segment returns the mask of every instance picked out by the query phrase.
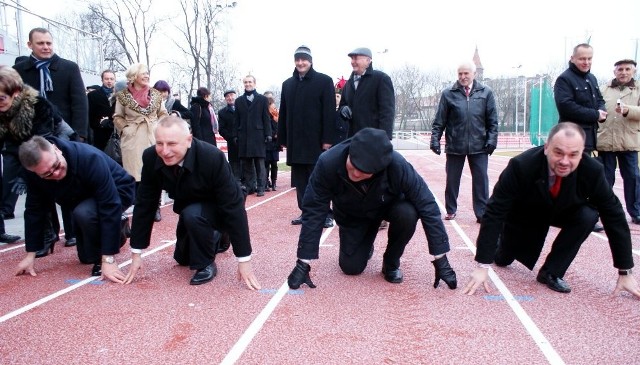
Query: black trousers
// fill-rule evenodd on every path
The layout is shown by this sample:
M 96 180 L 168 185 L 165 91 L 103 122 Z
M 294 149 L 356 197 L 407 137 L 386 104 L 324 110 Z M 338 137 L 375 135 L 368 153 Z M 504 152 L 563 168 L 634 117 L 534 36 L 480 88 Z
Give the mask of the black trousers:
M 552 216 L 551 221 L 546 217 L 538 217 L 527 215 L 527 219 L 518 221 L 508 220 L 501 235 L 500 250 L 508 257 L 512 257 L 524 264 L 529 270 L 533 269 L 542 251 L 550 226 L 559 227 L 560 231 L 554 241 L 541 269 L 559 277 L 563 277 L 577 254 L 582 244 L 590 234 L 599 217 L 598 212 L 593 208 L 587 205 L 580 206 L 571 214 L 564 214 L 560 216 Z
M 445 201 L 446 213 L 457 213 L 457 198 L 458 200 L 461 177 L 465 161 L 467 159 L 472 177 L 472 194 L 473 208 L 476 218 L 482 218 L 484 213 L 489 196 L 489 184 L 487 171 L 488 167 L 488 156 L 485 152 L 480 154 L 460 155 L 447 154 L 445 166 L 446 174 Z
M 406 246 L 415 233 L 418 218 L 418 214 L 414 206 L 409 202 L 402 200 L 391 205 L 382 215 L 380 219 L 375 219 L 360 218 L 344 215 L 338 210 L 334 209 L 334 215 L 339 228 L 340 249 L 339 258 L 339 266 L 346 275 L 358 275 L 365 270 L 372 251 L 374 242 L 379 230 L 379 226 L 383 219 L 389 222 L 388 231 L 388 242 L 383 258 L 385 265 L 392 270 L 400 267 L 400 260 Z
M 14 179 L 17 177 L 22 167 L 18 159 L 14 155 L 8 154 L 2 154 L 2 173 L 3 177 L 2 186 L 2 204 L 0 208 L 0 213 L 13 214 L 15 209 L 16 203 L 19 196 L 11 191 Z
M 83 201 L 72 210 L 72 215 L 76 230 L 77 235 L 76 237 L 77 241 L 76 245 L 79 261 L 85 264 L 101 263 L 102 250 L 101 252 L 101 237 L 100 220 L 98 214 L 97 202 L 92 197 Z M 126 239 L 124 231 L 125 220 L 121 220 L 121 235 L 120 248 L 125 243 Z M 121 210 L 124 212 L 125 208 Z
M 315 164 L 291 164 L 291 185 L 296 188 L 296 193 L 298 208 L 302 211 L 302 206 L 304 194 L 307 186 L 309 178 L 314 169 Z
M 241 158 L 242 173 L 244 179 L 244 183 L 249 193 L 256 191 L 264 191 L 265 181 L 265 175 L 264 158 Z
M 177 240 L 173 258 L 182 266 L 189 266 L 193 270 L 200 270 L 211 264 L 215 259 L 217 248 L 221 234 L 216 229 L 219 225 L 216 216 L 216 210 L 213 204 L 209 203 L 194 203 L 184 208 L 180 213 L 176 233 Z

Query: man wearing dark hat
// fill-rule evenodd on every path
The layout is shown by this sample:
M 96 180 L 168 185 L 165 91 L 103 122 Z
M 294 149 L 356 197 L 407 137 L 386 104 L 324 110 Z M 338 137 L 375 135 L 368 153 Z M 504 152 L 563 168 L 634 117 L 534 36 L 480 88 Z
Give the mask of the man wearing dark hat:
M 401 155 L 394 151 L 387 134 L 379 129 L 365 128 L 343 142 L 333 147 L 321 155 L 311 176 L 303 201 L 302 226 L 298 244 L 296 265 L 288 279 L 289 286 L 294 289 L 305 283 L 311 287 L 315 287 L 309 278 L 310 260 L 318 258 L 319 244 L 324 220 L 332 201 L 335 220 L 338 226 L 340 242 L 339 266 L 346 275 L 358 275 L 364 271 L 373 252 L 373 246 L 381 221 L 389 221 L 388 242 L 383 258 L 382 271 L 384 279 L 392 283 L 402 283 L 403 276 L 400 266 L 400 259 L 406 246 L 416 230 L 417 220 L 421 220 L 427 238 L 429 251 L 434 256 L 435 278 L 434 287 L 438 287 L 440 278 L 453 290 L 457 284 L 455 273 L 449 264 L 446 254 L 450 248 L 447 234 L 441 219 L 438 205 L 423 179 Z
M 339 109 L 341 116 L 350 123 L 349 136 L 353 136 L 357 132 L 363 128 L 370 127 L 384 130 L 391 140 L 394 126 L 395 110 L 395 97 L 393 85 L 389 76 L 382 71 L 374 70 L 372 64 L 372 51 L 368 48 L 357 48 L 348 54 L 351 59 L 351 64 L 353 71 L 342 91 L 342 97 Z
M 287 165 L 291 166 L 291 177 L 292 185 L 296 188 L 298 208 L 302 211 L 302 203 L 309 178 L 321 153 L 330 147 L 335 137 L 335 91 L 331 77 L 318 72 L 313 68 L 311 52 L 308 46 L 299 46 L 294 53 L 295 68 L 291 77 L 283 82 L 278 124 L 278 140 L 282 146 L 286 147 L 286 159 Z M 324 221 L 327 228 L 333 226 L 333 221 L 329 215 Z M 292 224 L 297 225 L 303 223 L 300 216 L 292 220 Z
M 233 174 L 236 180 L 240 182 L 242 177 L 240 160 L 238 154 L 238 147 L 237 143 L 233 138 L 234 119 L 236 94 L 235 90 L 230 89 L 225 91 L 223 95 L 226 103 L 226 106 L 218 111 L 219 133 L 227 141 L 227 157 L 232 169 Z
M 626 209 L 633 223 L 640 224 L 640 171 L 638 167 L 638 151 L 640 151 L 640 134 L 638 130 L 640 119 L 640 92 L 635 82 L 634 77 L 636 70 L 636 61 L 629 59 L 623 59 L 614 64 L 614 79 L 609 83 L 600 87 L 607 111 L 607 118 L 599 125 L 597 136 L 597 145 L 598 155 L 604 165 L 605 175 L 610 186 L 614 186 L 616 165 L 619 167 L 623 182 Z

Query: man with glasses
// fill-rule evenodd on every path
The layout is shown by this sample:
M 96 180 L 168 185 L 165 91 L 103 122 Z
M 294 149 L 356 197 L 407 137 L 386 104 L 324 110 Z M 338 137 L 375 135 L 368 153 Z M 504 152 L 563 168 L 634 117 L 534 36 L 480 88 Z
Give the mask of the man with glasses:
M 76 142 L 66 141 L 53 137 L 48 140 L 39 136 L 34 136 L 19 147 L 19 161 L 29 172 L 25 174 L 28 191 L 25 206 L 25 226 L 30 228 L 25 231 L 26 256 L 18 265 L 17 275 L 27 273 L 35 277 L 34 260 L 37 252 L 43 248 L 44 223 L 50 206 L 55 202 L 72 212 L 73 221 L 77 229 L 77 249 L 80 262 L 93 265 L 91 275 L 105 278 L 118 283 L 124 282 L 125 276 L 118 268 L 114 257 L 126 240 L 125 227 L 129 221 L 122 214 L 133 202 L 135 194 L 135 179 L 113 160 L 101 151 L 87 144 Z M 53 252 L 53 244 L 49 249 Z

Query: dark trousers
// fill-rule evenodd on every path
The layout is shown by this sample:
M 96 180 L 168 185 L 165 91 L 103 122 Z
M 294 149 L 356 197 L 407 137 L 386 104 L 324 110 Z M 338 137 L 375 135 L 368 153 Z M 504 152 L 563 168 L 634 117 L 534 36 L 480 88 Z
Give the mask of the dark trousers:
M 616 160 L 623 180 L 623 186 L 626 210 L 630 216 L 635 218 L 640 216 L 640 170 L 638 166 L 638 151 L 621 151 L 619 152 L 599 152 L 599 157 L 604 166 L 605 174 L 607 180 L 612 188 L 615 182 L 615 178 Z
M 291 164 L 291 182 L 292 186 L 296 188 L 296 193 L 298 208 L 302 211 L 302 206 L 304 194 L 307 186 L 309 178 L 316 164 Z
M 541 269 L 559 277 L 563 277 L 571 263 L 575 258 L 582 244 L 592 231 L 593 227 L 599 218 L 598 213 L 594 208 L 584 205 L 579 207 L 572 213 L 554 217 L 549 221 L 549 217 L 538 217 L 532 216 L 517 222 L 510 220 L 505 224 L 500 243 L 500 249 L 506 257 L 512 257 L 519 261 L 532 271 L 540 255 L 550 226 L 559 227 L 560 231 L 554 241 Z
M 180 213 L 176 233 L 177 240 L 173 258 L 182 266 L 189 266 L 193 270 L 200 270 L 211 264 L 215 259 L 220 234 L 216 229 L 218 225 L 216 217 L 215 207 L 210 203 L 193 203 L 184 208 Z
M 101 231 L 97 204 L 95 199 L 90 198 L 83 201 L 74 208 L 71 212 L 75 226 L 77 235 L 77 241 L 76 245 L 79 261 L 85 264 L 100 263 L 102 254 L 101 247 L 102 232 Z M 122 219 L 120 247 L 124 244 L 126 240 L 123 229 L 126 222 Z M 124 208 L 121 210 L 124 212 Z
M 242 175 L 241 164 L 240 159 L 238 155 L 238 147 L 235 143 L 227 141 L 227 155 L 228 161 L 230 165 L 234 176 L 238 182 L 242 182 Z
M 358 275 L 365 270 L 372 251 L 374 242 L 379 230 L 380 223 L 383 219 L 389 222 L 387 233 L 388 239 L 386 250 L 383 256 L 383 260 L 386 266 L 391 269 L 397 269 L 400 265 L 400 260 L 406 246 L 415 233 L 418 218 L 418 214 L 414 206 L 409 202 L 402 200 L 391 205 L 387 211 L 383 213 L 381 219 L 373 220 L 342 215 L 339 210 L 333 210 L 339 229 L 340 248 L 339 259 L 339 266 L 346 275 Z
M 7 214 L 13 214 L 15 209 L 16 203 L 19 196 L 11 191 L 14 179 L 17 177 L 22 167 L 18 159 L 14 156 L 10 154 L 2 155 L 2 172 L 3 176 L 2 187 L 2 204 L 0 208 L 0 213 Z
M 265 173 L 264 158 L 256 158 L 241 158 L 242 168 L 243 173 L 244 183 L 249 193 L 256 191 L 264 191 Z
M 271 182 L 275 182 L 277 180 L 278 168 L 278 161 L 266 161 L 265 159 L 265 174 L 266 172 L 265 180 L 265 184 L 268 184 L 271 180 Z
M 446 212 L 452 214 L 457 212 L 457 200 L 459 195 L 460 181 L 466 157 L 470 169 L 472 180 L 472 192 L 473 210 L 476 218 L 482 218 L 489 196 L 489 184 L 487 171 L 488 167 L 488 154 L 484 153 L 479 154 L 461 155 L 447 154 L 445 167 L 446 173 L 445 204 Z

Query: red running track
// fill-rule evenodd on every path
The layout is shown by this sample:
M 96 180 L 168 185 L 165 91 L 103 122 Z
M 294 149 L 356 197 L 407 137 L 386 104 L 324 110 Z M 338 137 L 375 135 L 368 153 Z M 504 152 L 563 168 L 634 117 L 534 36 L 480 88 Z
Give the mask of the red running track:
M 401 284 L 386 283 L 380 273 L 386 230 L 379 234 L 374 255 L 363 275 L 352 277 L 342 274 L 337 264 L 337 229 L 325 229 L 319 260 L 312 262 L 312 276 L 318 287 L 289 290 L 285 279 L 294 265 L 299 226 L 290 226 L 290 220 L 299 214 L 287 172 L 279 176 L 280 191 L 267 193 L 265 197 L 248 196 L 247 205 L 254 252 L 253 267 L 264 289 L 253 293 L 237 280 L 235 257 L 229 252 L 217 256 L 218 276 L 210 283 L 199 286 L 187 285 L 193 271 L 177 266 L 172 257 L 176 216 L 169 207 L 163 208 L 163 221 L 155 225 L 150 249 L 145 253 L 143 272 L 132 285 L 117 285 L 89 277 L 90 266 L 78 264 L 75 249 L 58 246 L 54 254 L 37 260 L 38 277 L 14 276 L 15 266 L 25 253 L 21 245 L 0 245 L 0 363 L 5 364 L 314 364 L 516 364 L 628 364 L 640 362 L 640 302 L 627 294 L 611 297 L 617 275 L 604 234 L 591 234 L 565 277 L 574 290 L 570 295 L 557 293 L 534 281 L 537 269 L 531 272 L 518 263 L 492 271 L 492 292 L 467 296 L 442 284 L 435 290 L 432 285 L 434 275 L 421 224 L 401 261 L 406 281 Z M 465 169 L 456 221 L 445 221 L 452 247 L 449 258 L 458 275 L 459 287 L 463 287 L 474 267 L 473 250 L 479 227 L 471 210 L 470 175 Z M 402 151 L 424 178 L 440 203 L 444 196 L 444 157 L 427 152 Z M 490 181 L 494 184 L 509 158 L 494 155 L 490 159 Z M 635 257 L 640 253 L 640 229 L 631 224 Z M 126 249 L 117 257 L 127 271 L 129 254 Z M 620 178 L 614 190 L 623 201 Z

